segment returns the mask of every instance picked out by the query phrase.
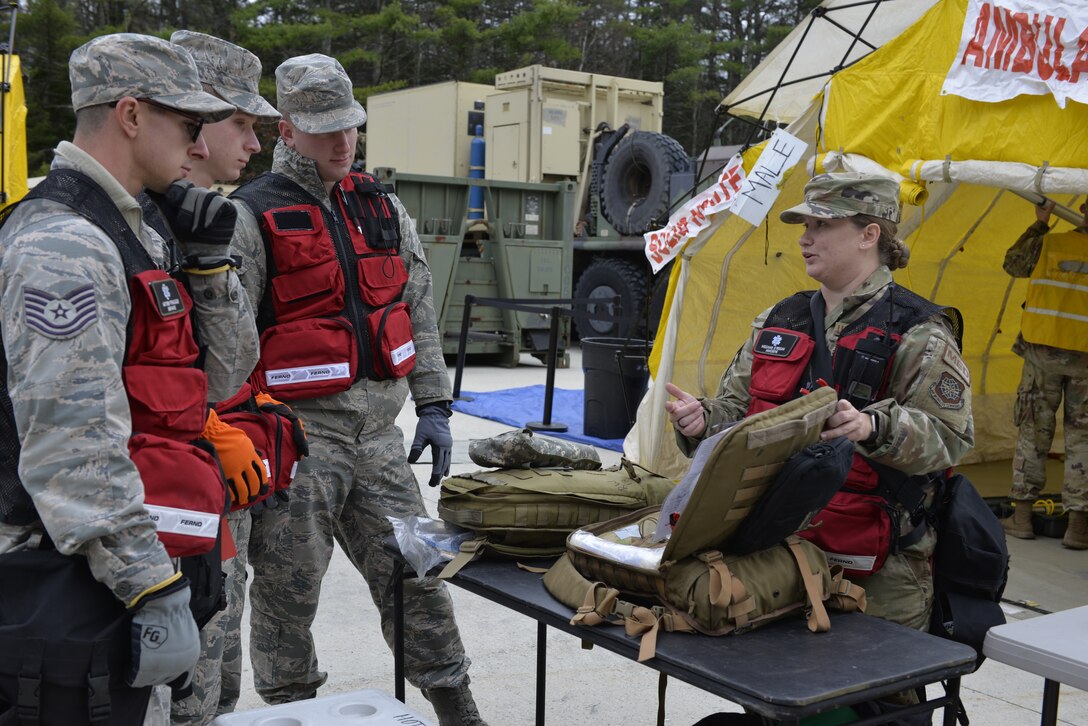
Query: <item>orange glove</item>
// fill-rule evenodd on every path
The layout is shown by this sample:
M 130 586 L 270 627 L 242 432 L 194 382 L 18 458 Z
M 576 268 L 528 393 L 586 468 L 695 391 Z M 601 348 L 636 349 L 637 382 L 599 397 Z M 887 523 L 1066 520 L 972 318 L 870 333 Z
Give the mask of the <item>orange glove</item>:
M 256 450 L 251 440 L 242 430 L 221 421 L 214 410 L 209 410 L 202 437 L 215 447 L 228 487 L 234 506 L 245 506 L 261 495 L 267 492 L 268 479 L 263 460 Z
M 275 399 L 266 392 L 256 392 L 255 399 L 260 411 L 273 412 L 288 420 L 292 426 L 292 437 L 300 459 L 309 455 L 309 449 L 304 424 L 297 414 L 287 405 Z

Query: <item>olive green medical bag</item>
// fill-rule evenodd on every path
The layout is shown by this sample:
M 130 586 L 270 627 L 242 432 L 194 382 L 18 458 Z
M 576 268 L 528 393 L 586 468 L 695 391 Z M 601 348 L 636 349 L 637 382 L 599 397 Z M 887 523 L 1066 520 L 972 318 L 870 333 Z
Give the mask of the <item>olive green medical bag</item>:
M 443 481 L 438 504 L 438 514 L 443 521 L 481 533 L 481 538 L 462 545 L 461 553 L 440 576 L 451 577 L 483 547 L 503 555 L 528 557 L 558 555 L 564 551 L 567 534 L 580 527 L 613 518 L 663 501 L 676 483 L 623 459 L 618 466 L 601 470 L 558 468 L 517 468 L 482 471 L 451 477 Z

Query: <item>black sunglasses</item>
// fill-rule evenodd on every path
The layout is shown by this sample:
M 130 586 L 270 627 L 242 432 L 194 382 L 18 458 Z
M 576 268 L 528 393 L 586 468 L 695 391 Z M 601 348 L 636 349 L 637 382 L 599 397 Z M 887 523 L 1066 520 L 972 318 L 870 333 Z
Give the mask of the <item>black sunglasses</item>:
M 148 98 L 136 98 L 137 101 L 142 102 L 161 110 L 175 114 L 185 119 L 185 123 L 190 139 L 191 143 L 196 143 L 200 136 L 205 121 L 202 117 L 177 109 L 168 106 Z M 108 104 L 112 108 L 117 106 L 118 101 L 114 101 Z

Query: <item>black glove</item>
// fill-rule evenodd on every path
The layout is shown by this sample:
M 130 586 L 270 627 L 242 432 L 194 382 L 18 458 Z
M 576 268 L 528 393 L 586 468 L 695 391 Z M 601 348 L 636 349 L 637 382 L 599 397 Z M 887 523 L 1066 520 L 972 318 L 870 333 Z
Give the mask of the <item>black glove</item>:
M 292 437 L 295 447 L 300 459 L 309 455 L 309 449 L 304 424 L 296 413 L 287 405 L 275 399 L 265 392 L 256 393 L 255 400 L 261 411 L 274 413 L 288 420 L 292 426 Z
M 416 412 L 419 418 L 414 439 L 408 457 L 408 463 L 416 463 L 424 449 L 429 445 L 432 449 L 432 472 L 428 483 L 430 487 L 438 486 L 443 476 L 449 475 L 453 442 L 448 419 L 452 414 L 448 402 L 435 402 L 423 406 Z
M 227 261 L 229 245 L 233 235 L 237 214 L 234 204 L 219 193 L 202 187 L 195 186 L 186 178 L 172 183 L 159 203 L 160 209 L 176 236 L 185 266 L 204 266 Z
M 191 596 L 188 578 L 180 577 L 163 588 L 139 599 L 132 618 L 131 629 L 132 641 L 131 645 L 132 661 L 126 681 L 133 689 L 147 686 L 168 684 L 175 688 L 188 687 L 200 655 L 200 643 L 199 632 L 189 606 Z
M 285 504 L 290 501 L 289 490 L 285 489 L 278 490 L 271 495 L 257 502 L 248 508 L 252 516 L 259 516 L 264 510 L 272 510 L 278 508 L 281 504 Z

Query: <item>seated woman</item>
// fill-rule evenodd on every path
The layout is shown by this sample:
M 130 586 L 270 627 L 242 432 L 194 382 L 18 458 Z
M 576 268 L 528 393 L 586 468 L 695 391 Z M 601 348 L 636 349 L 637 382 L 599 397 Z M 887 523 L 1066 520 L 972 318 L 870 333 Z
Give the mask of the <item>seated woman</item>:
M 893 282 L 891 271 L 906 266 L 910 252 L 896 236 L 900 215 L 898 182 L 888 178 L 854 173 L 816 175 L 805 187 L 805 202 L 780 214 L 785 223 L 805 225 L 799 243 L 807 274 L 820 284 L 819 290 L 795 294 L 762 313 L 753 323 L 753 332 L 723 375 L 716 399 L 697 398 L 670 383 L 666 387 L 675 400 L 665 404 L 680 446 L 689 456 L 698 442 L 726 422 L 779 405 L 821 385 L 834 385 L 841 399 L 821 438 L 847 437 L 857 449 L 846 485 L 814 520 L 816 526 L 801 533 L 847 569 L 847 576 L 867 589 L 868 613 L 921 630 L 928 628 L 934 594 L 930 561 L 937 539 L 923 511 L 932 498 L 931 478 L 958 462 L 973 445 L 970 376 L 958 346 L 959 313 L 934 304 Z

